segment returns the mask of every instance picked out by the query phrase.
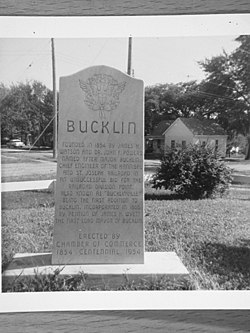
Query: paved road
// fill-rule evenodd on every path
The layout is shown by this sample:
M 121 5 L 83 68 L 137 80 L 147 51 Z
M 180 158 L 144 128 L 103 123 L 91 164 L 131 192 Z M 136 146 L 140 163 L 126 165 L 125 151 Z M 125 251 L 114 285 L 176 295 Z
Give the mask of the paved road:
M 154 332 L 161 333 L 189 332 L 224 333 L 238 332 L 239 333 L 250 332 L 250 311 L 213 311 L 209 310 L 205 311 L 176 311 L 115 311 L 73 312 L 38 313 L 0 314 L 0 333 L 58 333 L 78 332 L 85 333 L 117 333 L 131 332 L 135 333 L 139 332 L 148 333 Z

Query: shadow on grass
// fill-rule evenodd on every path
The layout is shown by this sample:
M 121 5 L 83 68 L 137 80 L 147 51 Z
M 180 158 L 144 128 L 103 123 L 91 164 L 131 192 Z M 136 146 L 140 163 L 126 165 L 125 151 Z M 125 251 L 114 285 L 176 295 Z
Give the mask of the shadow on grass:
M 156 200 L 160 201 L 165 200 L 176 200 L 181 199 L 180 196 L 178 196 L 174 194 L 147 194 L 146 192 L 145 196 L 145 200 Z
M 180 200 L 184 199 L 183 197 L 171 191 L 167 190 L 156 190 L 152 189 L 147 191 L 146 190 L 145 196 L 145 200 L 159 200 L 157 201 L 166 200 Z
M 204 243 L 200 250 L 201 252 L 201 260 L 205 260 L 206 269 L 209 273 L 218 277 L 219 282 L 220 286 L 224 289 L 236 289 L 240 290 L 245 289 L 250 289 L 250 283 L 249 285 L 250 277 L 250 239 L 243 239 L 239 241 L 239 245 L 229 246 L 224 244 L 216 243 Z

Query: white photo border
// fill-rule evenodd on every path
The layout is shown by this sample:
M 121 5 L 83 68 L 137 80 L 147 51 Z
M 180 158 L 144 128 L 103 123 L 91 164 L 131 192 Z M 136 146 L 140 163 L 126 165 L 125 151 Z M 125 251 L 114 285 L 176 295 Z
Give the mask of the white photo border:
M 218 14 L 214 15 L 152 16 L 70 17 L 14 17 L 8 16 L 0 17 L 0 38 L 59 38 L 124 37 L 132 36 L 137 37 L 146 37 L 195 36 L 237 35 L 250 34 L 250 14 Z M 48 292 L 26 293 L 0 293 L 0 312 L 5 313 L 10 312 L 51 311 L 109 310 L 150 310 L 177 309 L 181 310 L 194 309 L 200 310 L 205 309 L 250 309 L 250 291 L 129 291 L 117 291 L 113 292 L 101 291 L 85 292 Z

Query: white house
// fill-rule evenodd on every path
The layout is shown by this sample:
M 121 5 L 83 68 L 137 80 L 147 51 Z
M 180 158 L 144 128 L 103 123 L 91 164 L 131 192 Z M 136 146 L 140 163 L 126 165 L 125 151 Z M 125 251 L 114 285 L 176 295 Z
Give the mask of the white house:
M 146 154 L 160 155 L 171 149 L 180 148 L 184 148 L 190 144 L 194 144 L 209 145 L 218 151 L 223 157 L 226 156 L 227 135 L 223 128 L 212 120 L 208 120 L 206 119 L 202 120 L 194 118 L 178 118 L 173 121 L 165 120 L 159 123 L 154 129 L 151 135 L 146 136 L 145 150 Z

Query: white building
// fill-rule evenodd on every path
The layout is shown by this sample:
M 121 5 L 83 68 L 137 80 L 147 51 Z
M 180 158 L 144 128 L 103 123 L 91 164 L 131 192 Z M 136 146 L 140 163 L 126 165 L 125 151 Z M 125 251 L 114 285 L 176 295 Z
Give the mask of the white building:
M 146 136 L 145 153 L 155 155 L 161 155 L 171 149 L 180 148 L 184 148 L 190 144 L 194 144 L 209 145 L 219 152 L 222 157 L 226 157 L 227 133 L 216 123 L 214 121 L 205 119 L 201 120 L 194 118 L 178 118 L 173 121 L 166 120 L 159 123 L 154 129 L 151 135 Z

